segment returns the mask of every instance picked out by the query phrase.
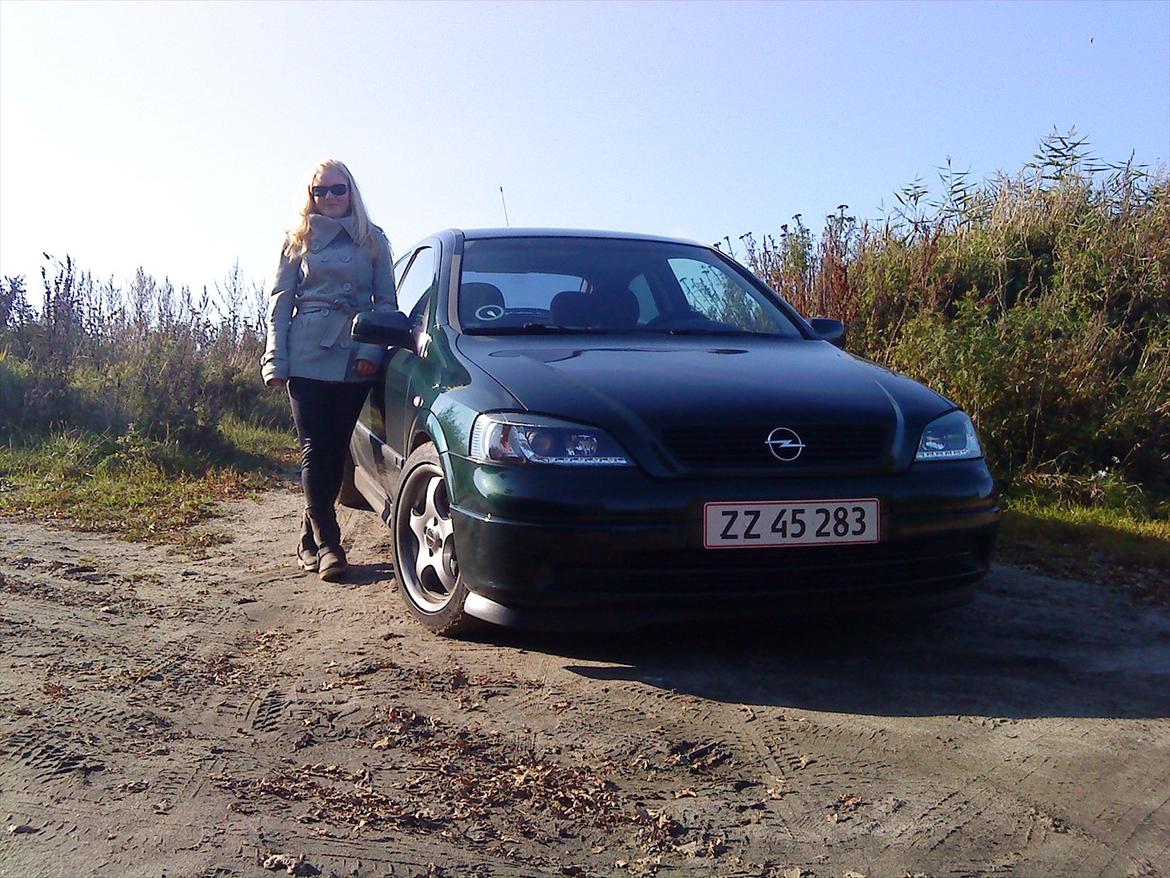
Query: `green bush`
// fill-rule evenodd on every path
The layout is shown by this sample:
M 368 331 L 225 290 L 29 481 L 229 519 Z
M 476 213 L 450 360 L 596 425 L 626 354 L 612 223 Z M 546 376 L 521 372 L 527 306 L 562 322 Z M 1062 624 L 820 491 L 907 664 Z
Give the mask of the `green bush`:
M 981 430 L 994 467 L 1003 477 L 1057 489 L 1106 476 L 1131 486 L 1155 508 L 1170 492 L 1170 186 L 1165 170 L 1152 171 L 1129 163 L 1107 165 L 1088 156 L 1083 139 L 1055 134 L 1043 141 L 1035 161 L 1014 177 L 1001 175 L 977 185 L 948 167 L 942 176 L 944 194 L 933 200 L 918 182 L 897 193 L 898 207 L 883 224 L 860 223 L 841 206 L 817 238 L 800 222 L 760 241 L 744 235 L 749 266 L 804 313 L 845 320 L 851 351 L 925 381 L 971 412 Z M 1116 492 L 1096 495 L 1106 502 L 1120 501 Z

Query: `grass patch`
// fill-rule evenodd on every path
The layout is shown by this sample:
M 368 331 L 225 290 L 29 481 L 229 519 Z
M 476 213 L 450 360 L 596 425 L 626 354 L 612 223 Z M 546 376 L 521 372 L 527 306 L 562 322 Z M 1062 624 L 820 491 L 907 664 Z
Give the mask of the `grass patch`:
M 1002 523 L 998 554 L 1001 560 L 1053 575 L 1124 586 L 1142 599 L 1153 603 L 1170 604 L 1170 520 L 1165 515 L 1053 498 L 1042 492 L 1031 491 L 1009 498 L 1008 509 Z
M 231 538 L 197 526 L 215 517 L 218 503 L 247 496 L 282 483 L 282 472 L 296 463 L 295 440 L 286 430 L 260 426 L 227 419 L 201 442 L 146 438 L 132 429 L 118 436 L 76 431 L 0 446 L 0 515 L 38 519 L 81 530 L 111 533 L 123 539 L 175 544 L 197 553 Z
M 299 467 L 298 449 L 295 435 L 283 425 L 273 426 L 256 424 L 230 417 L 226 417 L 219 425 L 219 432 L 236 451 L 238 455 L 257 460 L 265 465 L 275 465 L 283 469 Z

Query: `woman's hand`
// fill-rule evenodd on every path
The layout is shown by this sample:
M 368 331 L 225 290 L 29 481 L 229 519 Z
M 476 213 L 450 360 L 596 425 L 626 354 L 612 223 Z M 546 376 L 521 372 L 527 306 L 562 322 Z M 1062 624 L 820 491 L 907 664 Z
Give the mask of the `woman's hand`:
M 267 386 L 274 387 L 284 387 L 287 383 L 286 379 L 278 378 L 271 378 L 266 381 Z
M 357 359 L 355 362 L 355 370 L 358 376 L 364 378 L 369 378 L 375 376 L 378 370 L 378 366 L 372 362 L 364 359 Z

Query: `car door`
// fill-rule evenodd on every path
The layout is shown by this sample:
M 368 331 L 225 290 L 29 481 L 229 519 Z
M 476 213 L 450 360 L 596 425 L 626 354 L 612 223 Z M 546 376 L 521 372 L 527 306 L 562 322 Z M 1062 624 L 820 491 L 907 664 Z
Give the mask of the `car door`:
M 350 448 L 358 467 L 378 480 L 378 485 L 388 498 L 393 498 L 404 456 L 404 408 L 409 387 L 409 374 L 418 358 L 414 351 L 397 349 L 387 351 L 355 430 Z M 398 307 L 419 325 L 425 316 L 429 285 L 428 276 L 433 275 L 437 243 L 428 241 L 403 255 L 394 264 L 394 285 L 398 295 Z
M 395 349 L 388 353 L 382 373 L 382 392 L 371 394 L 371 399 L 377 396 L 380 405 L 372 404 L 377 410 L 373 414 L 382 430 L 376 431 L 384 444 L 381 456 L 387 465 L 379 473 L 389 496 L 393 496 L 397 488 L 398 474 L 409 451 L 407 412 L 415 410 L 410 401 L 412 378 L 421 364 L 417 350 Z M 430 240 L 416 249 L 397 287 L 399 310 L 409 315 L 418 332 L 422 333 L 427 307 L 437 286 L 439 258 L 439 242 Z

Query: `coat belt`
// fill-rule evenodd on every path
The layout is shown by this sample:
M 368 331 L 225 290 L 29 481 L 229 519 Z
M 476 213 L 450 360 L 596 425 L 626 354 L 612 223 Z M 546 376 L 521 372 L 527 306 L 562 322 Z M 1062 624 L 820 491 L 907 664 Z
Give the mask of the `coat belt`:
M 343 305 L 314 301 L 296 305 L 296 312 L 304 314 L 335 311 L 345 313 L 352 317 L 358 313 L 359 311 Z
M 313 301 L 297 305 L 297 314 L 328 313 L 339 312 L 352 318 L 359 312 L 345 306 L 340 302 L 336 301 L 332 303 L 326 302 Z M 336 321 L 329 327 L 320 341 L 320 346 L 327 348 L 333 347 L 344 330 L 348 330 L 348 322 Z

